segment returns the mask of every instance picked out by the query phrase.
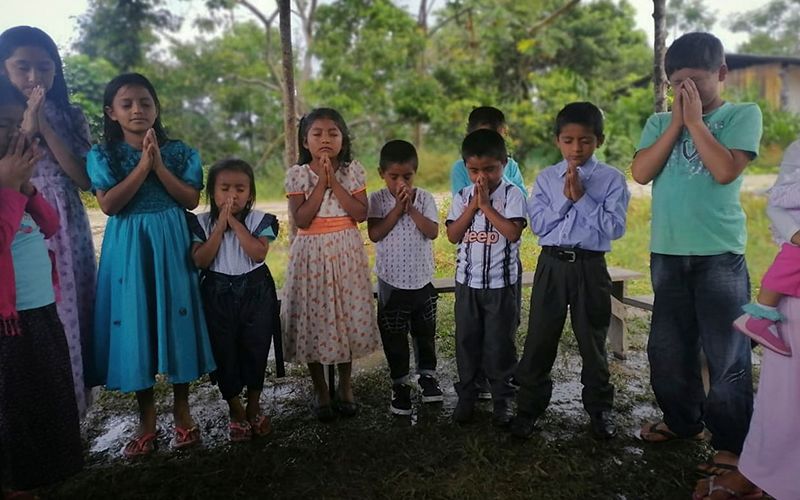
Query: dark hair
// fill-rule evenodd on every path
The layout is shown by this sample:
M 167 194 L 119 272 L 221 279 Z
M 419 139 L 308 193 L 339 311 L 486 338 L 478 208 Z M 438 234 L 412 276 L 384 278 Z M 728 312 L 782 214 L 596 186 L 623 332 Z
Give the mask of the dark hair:
M 496 131 L 489 129 L 478 129 L 468 134 L 462 143 L 461 150 L 462 157 L 466 163 L 467 158 L 474 157 L 488 157 L 503 161 L 507 160 L 507 151 L 503 137 Z
M 596 106 L 590 102 L 574 102 L 568 104 L 561 109 L 556 117 L 554 129 L 554 135 L 558 137 L 563 127 L 569 124 L 579 124 L 592 129 L 596 137 L 601 138 L 604 136 L 604 120 L 602 111 Z
M 39 28 L 28 26 L 18 26 L 7 29 L 0 36 L 0 65 L 4 66 L 7 59 L 20 47 L 30 46 L 39 48 L 45 51 L 54 63 L 55 74 L 52 87 L 47 93 L 47 99 L 52 101 L 63 110 L 69 109 L 69 98 L 63 71 L 63 64 L 56 45 L 50 36 Z
M 19 106 L 26 108 L 27 106 L 27 102 L 24 95 L 9 81 L 3 78 L 0 78 L 0 106 Z
M 298 164 L 309 164 L 312 160 L 312 156 L 309 150 L 305 147 L 304 142 L 311 127 L 316 120 L 321 119 L 330 119 L 335 123 L 342 135 L 342 145 L 341 150 L 337 158 L 340 163 L 345 164 L 352 162 L 351 141 L 348 128 L 342 116 L 335 110 L 331 108 L 316 108 L 302 118 L 299 123 L 298 144 L 299 157 Z
M 665 72 L 668 77 L 677 71 L 686 68 L 714 71 L 718 70 L 725 62 L 723 45 L 720 40 L 710 33 L 700 32 L 691 32 L 683 35 L 674 41 L 668 49 L 665 56 Z
M 393 140 L 386 143 L 382 148 L 380 152 L 379 165 L 380 171 L 383 172 L 390 166 L 396 164 L 406 164 L 411 163 L 415 172 L 418 167 L 418 156 L 415 147 L 409 142 L 402 140 Z
M 103 101 L 104 140 L 106 144 L 124 140 L 124 135 L 121 127 L 119 123 L 111 119 L 105 110 L 112 107 L 114 98 L 121 88 L 125 86 L 140 86 L 144 88 L 148 91 L 152 98 L 156 107 L 157 114 L 155 122 L 153 126 L 159 144 L 163 145 L 168 139 L 167 135 L 161 122 L 161 106 L 154 87 L 146 77 L 138 73 L 126 73 L 113 78 L 107 85 L 104 92 Z
M 216 221 L 219 215 L 219 208 L 216 204 L 214 198 L 214 191 L 218 174 L 224 171 L 229 171 L 240 172 L 246 174 L 250 181 L 250 193 L 251 197 L 245 205 L 243 209 L 239 214 L 239 219 L 243 221 L 250 211 L 254 202 L 256 195 L 256 188 L 253 169 L 250 164 L 243 160 L 238 158 L 231 157 L 222 159 L 214 163 L 209 170 L 207 179 L 206 192 L 207 201 L 210 207 L 211 221 Z
M 481 106 L 473 109 L 468 118 L 467 133 L 472 132 L 481 127 L 487 126 L 493 130 L 497 131 L 505 125 L 505 117 L 502 111 L 494 107 L 488 106 Z

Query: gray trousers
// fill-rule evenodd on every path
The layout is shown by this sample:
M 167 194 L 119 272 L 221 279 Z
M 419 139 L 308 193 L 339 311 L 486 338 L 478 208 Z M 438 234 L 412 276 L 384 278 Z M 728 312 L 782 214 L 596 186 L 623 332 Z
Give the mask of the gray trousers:
M 490 383 L 492 396 L 495 406 L 502 405 L 506 407 L 514 396 L 514 388 L 509 382 L 516 368 L 517 362 L 515 335 L 519 320 L 518 289 L 516 285 L 495 289 L 477 289 L 456 283 L 455 292 L 456 355 L 459 381 L 454 385 L 460 399 L 476 400 L 478 392 L 475 383 L 476 376 L 482 371 Z

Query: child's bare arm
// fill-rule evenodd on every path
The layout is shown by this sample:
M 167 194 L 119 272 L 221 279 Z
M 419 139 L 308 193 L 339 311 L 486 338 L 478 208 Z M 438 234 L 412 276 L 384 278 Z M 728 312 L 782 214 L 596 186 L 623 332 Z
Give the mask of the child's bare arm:
M 438 234 L 438 223 L 428 218 L 412 204 L 410 204 L 408 213 L 421 233 L 428 239 L 433 240 L 437 238 Z
M 152 161 L 148 155 L 142 155 L 141 159 L 137 165 L 123 180 L 106 191 L 98 189 L 95 194 L 101 209 L 106 215 L 113 216 L 120 212 L 130 201 L 135 195 L 146 179 L 151 169 Z
M 664 133 L 652 145 L 637 152 L 631 165 L 632 178 L 638 183 L 643 185 L 649 183 L 660 173 L 667 161 L 675 144 L 680 137 L 684 125 L 683 108 L 679 91 L 675 97 L 671 114 L 671 121 Z
M 269 246 L 269 240 L 265 237 L 257 237 L 252 235 L 245 225 L 233 216 L 229 216 L 229 225 L 233 230 L 246 254 L 255 262 L 263 262 L 268 252 Z
M 331 187 L 332 193 L 338 200 L 345 212 L 358 222 L 364 222 L 367 218 L 367 209 L 368 205 L 367 200 L 366 191 L 362 190 L 351 194 L 332 176 Z
M 508 219 L 501 214 L 490 204 L 482 208 L 482 209 L 486 217 L 503 236 L 510 242 L 516 242 L 520 237 L 525 226 L 524 222 L 517 220 L 512 220 Z
M 473 195 L 469 202 L 465 205 L 463 212 L 455 219 L 446 224 L 446 232 L 450 243 L 456 244 L 461 241 L 466 231 L 470 226 L 478 209 L 477 195 Z M 461 199 L 458 195 L 454 198 L 453 203 L 461 203 Z
M 197 242 L 193 243 L 191 251 L 192 258 L 195 266 L 201 269 L 207 269 L 216 257 L 223 240 L 224 234 L 227 228 L 227 222 L 222 219 L 225 209 L 220 214 L 220 218 L 208 238 L 205 242 Z
M 387 236 L 403 215 L 403 207 L 401 203 L 397 203 L 383 218 L 373 217 L 368 218 L 367 222 L 368 226 L 368 236 L 372 242 L 377 243 Z

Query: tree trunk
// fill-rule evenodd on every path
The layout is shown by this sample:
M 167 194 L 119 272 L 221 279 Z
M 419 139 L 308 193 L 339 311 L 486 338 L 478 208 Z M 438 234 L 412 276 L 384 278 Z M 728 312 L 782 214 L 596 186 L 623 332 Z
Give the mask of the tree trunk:
M 279 16 L 279 26 L 282 54 L 282 83 L 284 126 L 284 165 L 287 170 L 296 162 L 298 157 L 297 124 L 294 73 L 294 61 L 292 45 L 291 20 L 291 11 L 290 0 L 278 0 Z M 296 232 L 296 226 L 290 209 L 289 211 L 289 233 L 291 242 Z
M 654 93 L 654 106 L 656 112 L 663 112 L 667 110 L 666 103 L 667 78 L 664 68 L 664 62 L 666 50 L 666 34 L 667 36 L 665 17 L 666 5 L 666 0 L 653 0 L 654 10 L 653 9 L 654 29 L 654 71 L 653 75 Z

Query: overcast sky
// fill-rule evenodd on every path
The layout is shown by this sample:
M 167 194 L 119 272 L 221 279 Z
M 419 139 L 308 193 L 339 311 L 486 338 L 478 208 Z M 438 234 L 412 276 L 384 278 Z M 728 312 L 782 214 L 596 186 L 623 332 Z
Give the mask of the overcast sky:
M 4 7 L 0 22 L 0 31 L 16 25 L 25 24 L 40 27 L 52 36 L 62 51 L 68 51 L 75 39 L 76 25 L 76 17 L 86 11 L 88 0 L 1 0 Z M 719 20 L 713 31 L 720 38 L 728 51 L 734 51 L 739 44 L 746 40 L 746 35 L 730 33 L 727 29 L 727 21 L 732 14 L 754 9 L 766 4 L 769 0 L 704 0 L 710 10 L 716 13 Z M 652 0 L 629 0 L 637 11 L 636 21 L 638 26 L 646 32 L 652 44 Z M 203 9 L 203 0 L 168 0 L 168 4 L 173 11 L 186 18 L 191 18 Z M 274 10 L 275 2 L 268 0 L 253 0 L 253 4 L 262 8 L 266 13 Z M 193 29 L 190 23 L 186 22 L 181 30 L 184 37 L 191 38 Z M 417 0 L 399 0 L 398 4 L 413 6 L 419 5 Z M 443 5 L 445 0 L 438 0 L 436 5 Z

